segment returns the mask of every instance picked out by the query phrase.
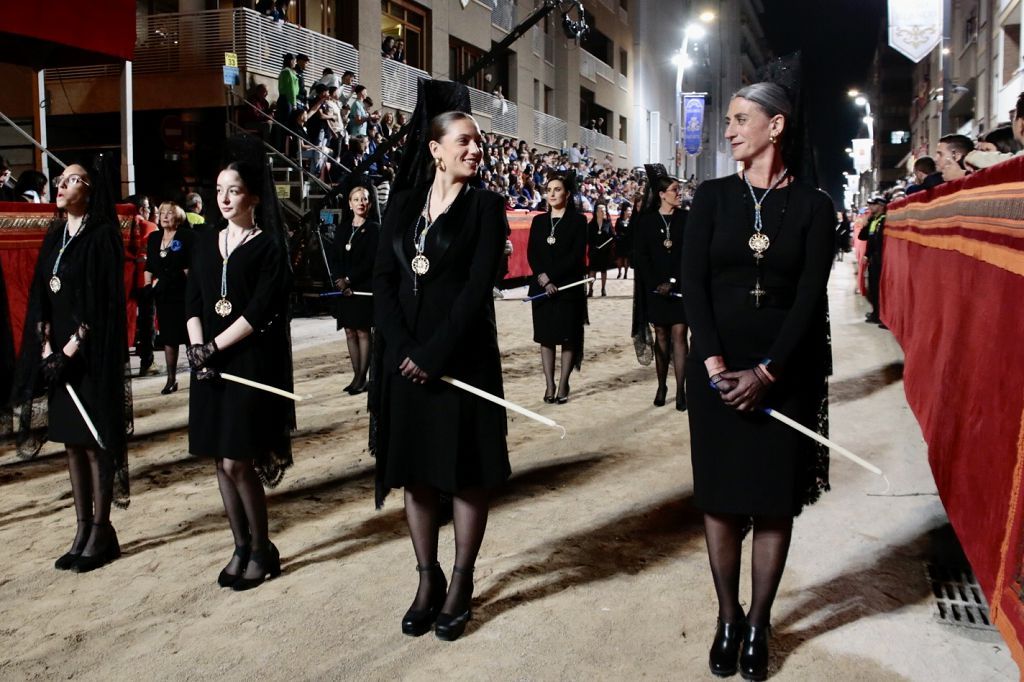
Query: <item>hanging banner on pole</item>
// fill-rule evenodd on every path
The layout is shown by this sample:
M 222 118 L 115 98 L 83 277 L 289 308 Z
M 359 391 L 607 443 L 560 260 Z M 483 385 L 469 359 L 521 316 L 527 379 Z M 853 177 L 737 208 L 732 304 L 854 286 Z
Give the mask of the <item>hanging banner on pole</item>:
M 705 104 L 705 93 L 685 93 L 683 101 L 683 124 L 684 148 L 688 154 L 695 155 L 699 153 L 702 145 L 703 123 Z
M 941 43 L 943 20 L 943 0 L 888 0 L 888 23 L 889 45 L 915 63 L 919 62 Z
M 871 169 L 872 145 L 872 138 L 859 138 L 852 140 L 853 158 L 854 167 L 857 173 L 861 174 Z

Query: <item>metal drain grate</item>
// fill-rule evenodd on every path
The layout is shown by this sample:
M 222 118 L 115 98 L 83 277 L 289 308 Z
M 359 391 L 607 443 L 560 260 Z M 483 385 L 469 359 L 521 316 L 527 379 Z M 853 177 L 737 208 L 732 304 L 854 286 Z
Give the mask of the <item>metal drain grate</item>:
M 926 563 L 927 577 L 936 601 L 937 611 L 936 616 L 939 622 L 955 626 L 993 631 L 997 629 L 990 622 L 989 607 L 981 588 L 969 568 Z

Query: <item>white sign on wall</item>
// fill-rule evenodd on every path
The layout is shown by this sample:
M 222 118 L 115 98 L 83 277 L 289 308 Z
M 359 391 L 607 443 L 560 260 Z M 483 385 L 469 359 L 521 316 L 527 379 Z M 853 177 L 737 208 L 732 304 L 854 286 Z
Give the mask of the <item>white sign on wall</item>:
M 916 63 L 925 57 L 941 42 L 943 21 L 942 0 L 888 0 L 888 25 L 889 45 Z

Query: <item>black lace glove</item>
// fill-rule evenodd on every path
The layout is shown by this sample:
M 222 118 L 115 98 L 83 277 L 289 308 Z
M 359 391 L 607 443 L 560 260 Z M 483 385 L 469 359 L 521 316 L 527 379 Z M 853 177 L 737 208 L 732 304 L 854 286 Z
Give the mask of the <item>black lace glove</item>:
M 197 381 L 215 381 L 220 379 L 220 373 L 216 370 L 207 367 L 203 367 L 195 372 L 195 377 Z
M 47 380 L 51 383 L 55 383 L 59 381 L 64 373 L 70 359 L 62 350 L 57 350 L 42 360 L 41 369 Z
M 210 358 L 219 350 L 219 349 L 214 339 L 204 344 L 192 344 L 188 346 L 186 353 L 190 368 L 194 372 L 198 372 L 205 367 Z

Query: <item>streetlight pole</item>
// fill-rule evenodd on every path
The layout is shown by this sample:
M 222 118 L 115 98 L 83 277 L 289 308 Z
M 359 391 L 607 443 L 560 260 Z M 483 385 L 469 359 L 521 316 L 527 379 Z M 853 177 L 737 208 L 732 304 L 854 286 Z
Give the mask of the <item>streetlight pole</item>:
M 686 68 L 692 65 L 692 61 L 688 55 L 691 38 L 696 41 L 705 38 L 706 30 L 700 23 L 692 22 L 686 25 L 680 50 L 673 60 L 677 68 L 675 82 L 675 128 L 674 173 L 676 177 L 680 177 L 680 157 L 683 161 L 683 170 L 685 176 L 687 161 L 683 147 L 682 103 L 683 95 L 683 82 Z M 705 11 L 699 15 L 700 22 L 707 24 L 714 20 L 715 16 L 713 12 Z

